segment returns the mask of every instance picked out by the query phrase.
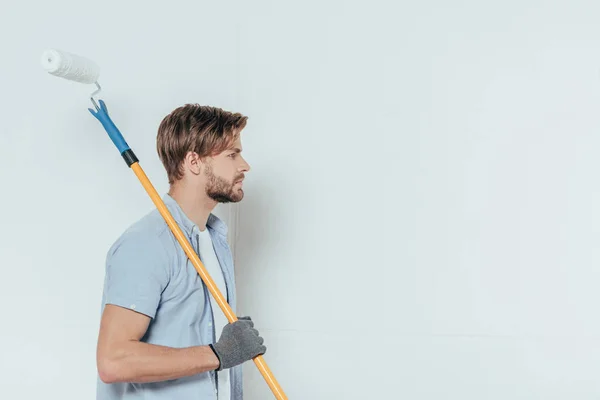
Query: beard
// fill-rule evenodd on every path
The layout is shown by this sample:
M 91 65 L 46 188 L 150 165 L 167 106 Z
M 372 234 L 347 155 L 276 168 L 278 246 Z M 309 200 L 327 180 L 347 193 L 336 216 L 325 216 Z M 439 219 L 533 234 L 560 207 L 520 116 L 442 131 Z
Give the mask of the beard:
M 217 177 L 212 171 L 212 167 L 208 166 L 205 171 L 208 179 L 206 190 L 206 194 L 215 201 L 222 203 L 238 202 L 242 200 L 244 196 L 244 193 L 242 189 L 234 189 L 234 182 L 244 177 L 243 174 L 237 176 L 230 182 L 221 177 Z

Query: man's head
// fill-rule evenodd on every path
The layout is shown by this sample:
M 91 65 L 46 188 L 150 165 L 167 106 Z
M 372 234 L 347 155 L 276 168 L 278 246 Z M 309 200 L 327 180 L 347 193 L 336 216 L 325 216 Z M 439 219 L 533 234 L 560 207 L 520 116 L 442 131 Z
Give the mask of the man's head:
M 208 197 L 219 203 L 238 202 L 243 198 L 242 181 L 249 167 L 241 155 L 242 148 L 240 134 L 247 121 L 247 117 L 237 113 L 228 112 L 216 107 L 202 106 L 195 104 L 188 104 L 174 110 L 162 120 L 157 133 L 157 148 L 158 154 L 165 168 L 171 186 L 183 181 L 186 186 L 203 190 Z

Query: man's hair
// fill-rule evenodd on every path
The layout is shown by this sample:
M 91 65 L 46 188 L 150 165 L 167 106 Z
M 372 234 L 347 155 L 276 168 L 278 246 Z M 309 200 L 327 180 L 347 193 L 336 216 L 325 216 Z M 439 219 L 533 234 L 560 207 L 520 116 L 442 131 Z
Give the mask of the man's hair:
M 239 113 L 228 112 L 220 108 L 195 104 L 187 104 L 175 109 L 163 119 L 159 126 L 157 136 L 157 149 L 159 157 L 165 167 L 170 184 L 182 178 L 183 172 L 181 167 L 186 154 L 191 151 L 196 153 L 201 157 L 213 156 L 229 148 L 238 137 L 241 131 L 246 125 L 247 117 Z

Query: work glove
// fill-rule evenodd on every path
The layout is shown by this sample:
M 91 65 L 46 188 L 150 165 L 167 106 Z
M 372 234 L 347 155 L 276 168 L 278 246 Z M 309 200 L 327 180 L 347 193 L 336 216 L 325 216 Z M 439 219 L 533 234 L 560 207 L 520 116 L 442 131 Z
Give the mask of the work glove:
M 215 353 L 221 364 L 216 371 L 219 371 L 236 366 L 252 359 L 257 356 L 265 353 L 266 349 L 263 338 L 259 336 L 259 332 L 254 328 L 254 324 L 250 317 L 240 317 L 237 321 L 228 324 L 224 327 L 219 340 L 210 346 Z

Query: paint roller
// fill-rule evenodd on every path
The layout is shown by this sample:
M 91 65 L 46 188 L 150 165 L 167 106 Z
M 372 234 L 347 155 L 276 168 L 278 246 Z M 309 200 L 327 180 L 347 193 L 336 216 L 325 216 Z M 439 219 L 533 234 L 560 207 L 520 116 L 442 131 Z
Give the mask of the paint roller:
M 139 161 L 119 130 L 111 119 L 104 101 L 95 99 L 102 89 L 98 82 L 100 71 L 98 65 L 91 60 L 75 54 L 55 49 L 47 49 L 42 53 L 41 62 L 43 67 L 48 73 L 61 78 L 85 84 L 94 84 L 97 88 L 90 96 L 94 109 L 89 108 L 90 113 L 100 121 L 112 141 L 117 148 L 129 168 L 133 170 L 146 191 L 194 266 L 227 318 L 229 322 L 235 322 L 237 318 L 233 311 L 209 274 L 191 245 L 167 208 L 162 199 L 139 164 Z M 281 400 L 288 399 L 261 355 L 253 359 L 253 360 L 277 399 Z

